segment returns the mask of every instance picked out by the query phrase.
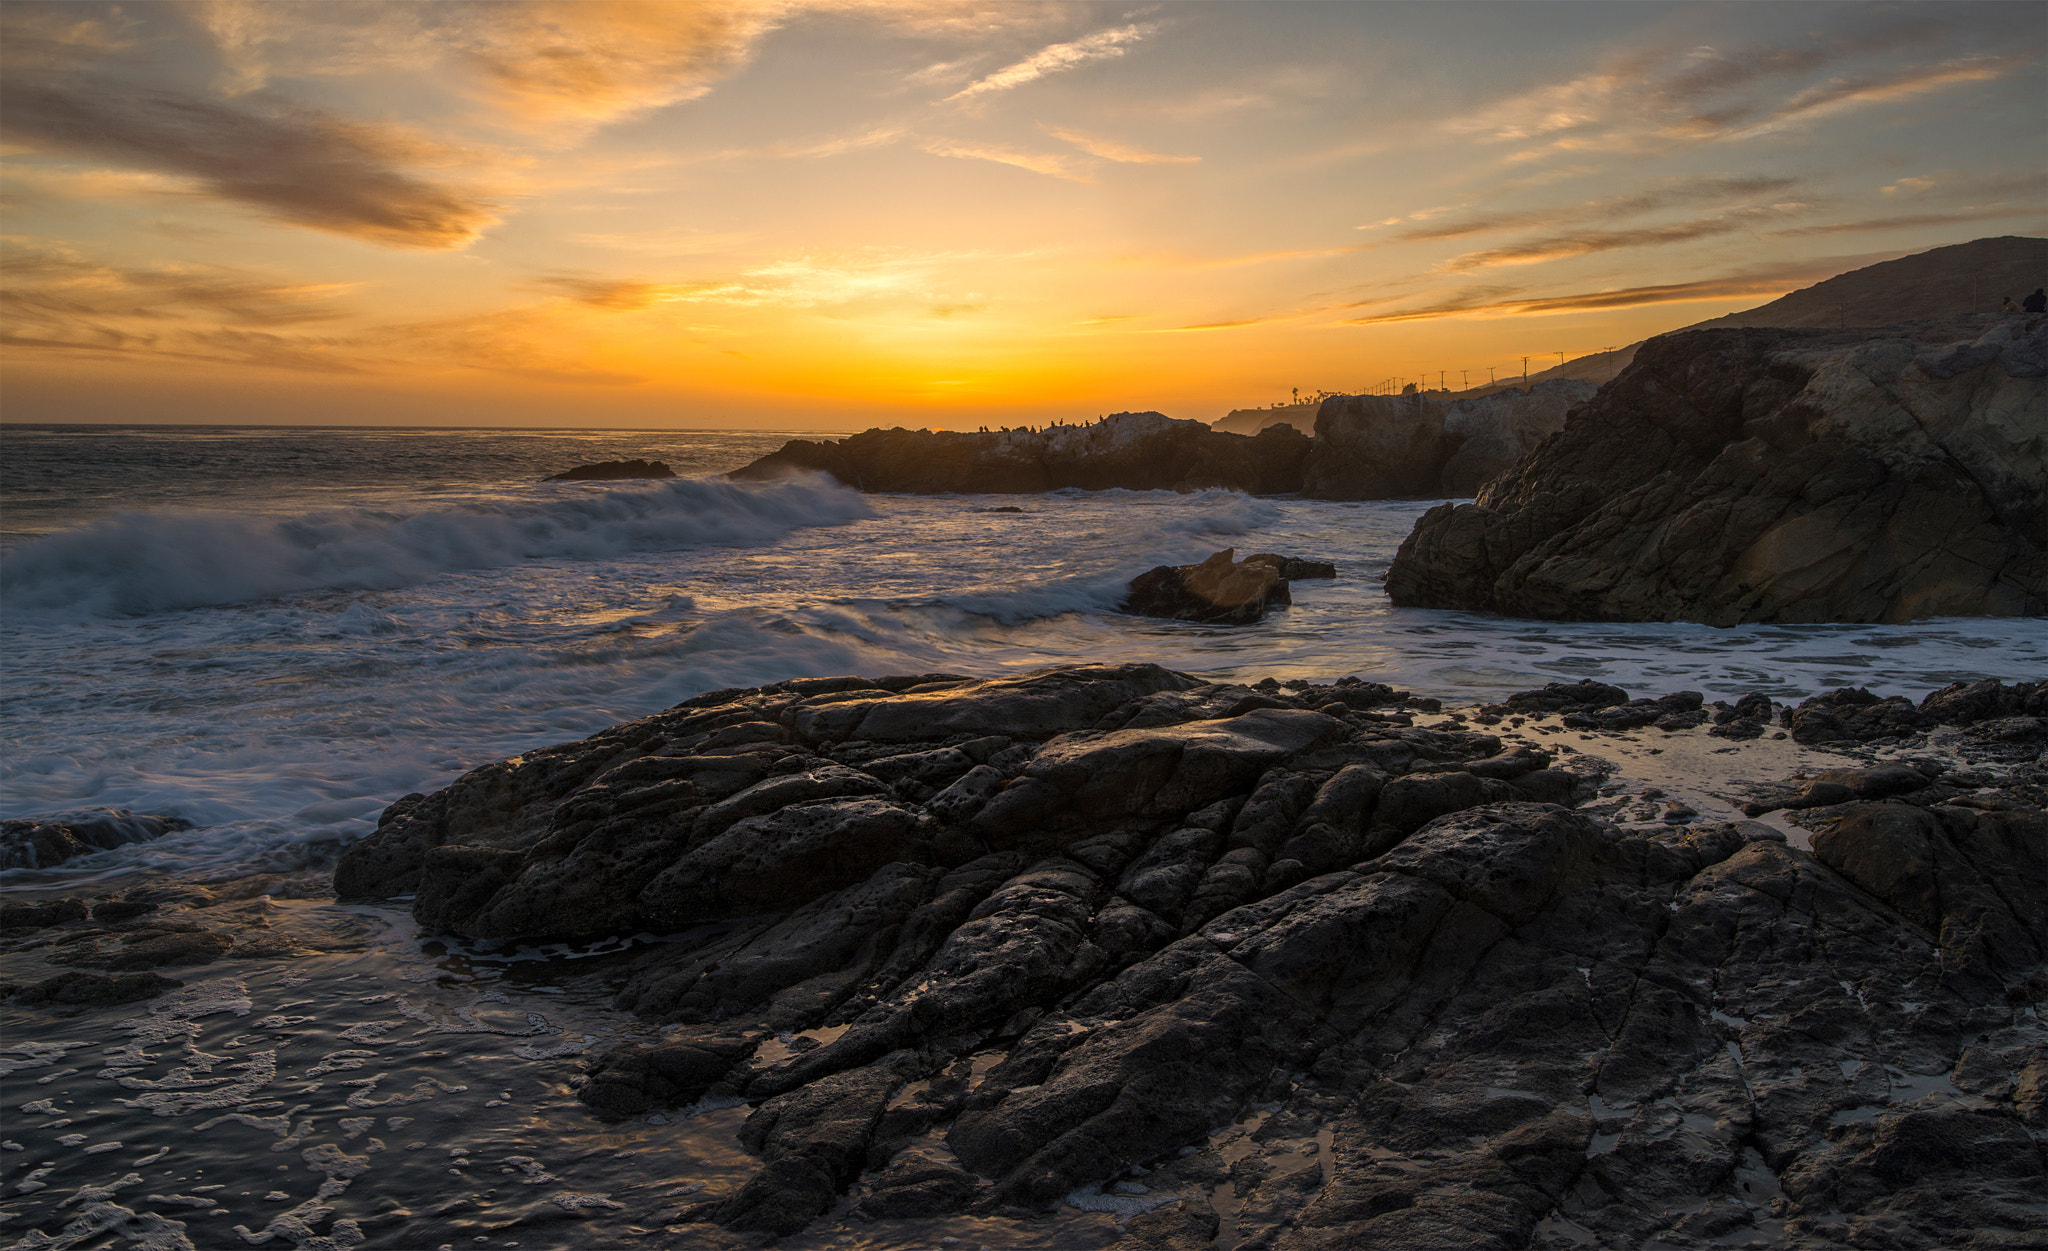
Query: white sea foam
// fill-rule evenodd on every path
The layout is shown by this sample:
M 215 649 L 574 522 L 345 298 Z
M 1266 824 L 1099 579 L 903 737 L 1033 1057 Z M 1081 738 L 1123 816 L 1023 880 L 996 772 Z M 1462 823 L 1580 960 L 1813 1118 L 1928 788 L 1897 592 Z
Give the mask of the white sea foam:
M 600 560 L 631 552 L 768 542 L 798 527 L 841 524 L 871 514 L 858 494 L 812 477 L 753 485 L 690 478 L 647 487 L 594 490 L 575 484 L 531 489 L 517 496 L 407 514 L 367 509 L 340 509 L 283 517 L 191 510 L 117 513 L 81 527 L 27 542 L 0 558 L 0 588 L 12 611 L 132 616 L 201 606 L 234 604 L 317 590 L 386 590 L 417 585 L 448 571 L 498 567 L 542 559 Z M 351 632 L 391 632 L 389 618 L 362 617 L 341 626 Z

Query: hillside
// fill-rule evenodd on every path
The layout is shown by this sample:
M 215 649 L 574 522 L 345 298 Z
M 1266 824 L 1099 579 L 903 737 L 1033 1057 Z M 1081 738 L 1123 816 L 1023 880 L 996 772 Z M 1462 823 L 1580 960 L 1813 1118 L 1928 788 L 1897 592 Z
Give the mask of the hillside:
M 1944 320 L 1967 312 L 1997 312 L 2002 295 L 2017 300 L 2048 283 L 2048 239 L 2005 235 L 1943 247 L 1846 272 L 1754 308 L 1699 322 L 1681 329 L 1725 327 L 1874 327 L 1909 321 Z M 1633 360 L 1640 342 L 1614 350 L 1581 357 L 1529 376 L 1529 384 L 1565 377 L 1605 384 Z M 1464 396 L 1480 396 L 1523 385 L 1519 380 L 1459 393 Z

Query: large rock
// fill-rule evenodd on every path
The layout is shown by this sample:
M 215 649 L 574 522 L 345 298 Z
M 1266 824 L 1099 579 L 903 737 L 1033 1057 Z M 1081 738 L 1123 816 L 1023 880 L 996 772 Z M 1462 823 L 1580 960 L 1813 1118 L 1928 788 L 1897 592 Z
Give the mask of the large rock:
M 729 476 L 752 481 L 799 472 L 823 472 L 860 491 L 923 494 L 964 493 L 1035 493 L 1065 488 L 1191 491 L 1224 487 L 1257 495 L 1297 491 L 1310 439 L 1288 426 L 1272 427 L 1254 436 L 1218 433 L 1199 421 L 1170 419 L 1156 412 L 1114 414 L 1090 425 L 975 432 L 875 429 L 837 441 L 794 440 Z
M 1526 390 L 1513 388 L 1482 397 L 1458 400 L 1446 412 L 1443 429 L 1452 449 L 1439 472 L 1438 494 L 1450 497 L 1470 497 L 1563 426 L 1570 409 L 1591 400 L 1598 390 L 1597 384 L 1577 379 L 1563 378 L 1537 383 Z
M 1442 470 L 1453 446 L 1444 429 L 1448 407 L 1441 397 L 1412 392 L 1397 396 L 1334 396 L 1324 401 L 1316 416 L 1314 444 L 1303 467 L 1300 493 L 1311 498 L 1342 500 L 1381 499 L 1437 495 Z
M 1892 329 L 1883 339 L 1856 332 L 1725 329 L 1674 334 L 1646 343 L 1631 366 L 1555 434 L 1482 491 L 1476 503 L 1432 509 L 1404 543 L 1386 579 L 1397 605 L 1488 610 L 1543 618 L 1706 622 L 1902 621 L 1937 615 L 2041 615 L 2048 612 L 2048 319 L 1968 319 Z
M 2048 870 L 2041 817 L 1950 790 L 1840 808 L 1806 853 L 1755 822 L 1625 829 L 1563 805 L 1582 793 L 1547 751 L 1461 728 L 1407 726 L 1371 709 L 1399 696 L 1382 688 L 1216 684 L 1139 665 L 1072 667 L 988 683 L 940 676 L 818 679 L 713 694 L 594 737 L 478 771 L 437 795 L 408 799 L 344 868 L 417 895 L 415 915 L 466 935 L 561 937 L 652 929 L 667 934 L 618 972 L 619 1005 L 672 1028 L 593 1058 L 579 1097 L 610 1118 L 734 1096 L 756 1105 L 740 1134 L 759 1171 L 734 1191 L 681 1213 L 706 1246 L 799 1235 L 836 1206 L 899 1220 L 1092 1206 L 1123 1212 L 1130 1246 L 1207 1246 L 1226 1217 L 1246 1244 L 1287 1248 L 1707 1244 L 1750 1236 L 1816 1246 L 1938 1247 L 1966 1228 L 1984 1245 L 2026 1245 L 2047 1230 L 2037 1135 L 2048 1128 L 2048 1054 L 2034 1004 L 2048 987 Z M 2031 706 L 2033 689 L 1959 684 L 1929 699 L 1929 717 L 2000 719 Z M 1514 709 L 1597 712 L 1634 707 L 1624 691 L 1589 683 L 1530 692 Z M 1887 766 L 1847 779 L 1845 794 L 1899 794 Z
M 1225 624 L 1244 624 L 1261 620 L 1268 608 L 1292 603 L 1285 557 L 1249 558 L 1241 562 L 1234 561 L 1234 549 L 1224 549 L 1195 564 L 1180 566 L 1158 566 L 1132 580 L 1122 610 L 1133 615 Z

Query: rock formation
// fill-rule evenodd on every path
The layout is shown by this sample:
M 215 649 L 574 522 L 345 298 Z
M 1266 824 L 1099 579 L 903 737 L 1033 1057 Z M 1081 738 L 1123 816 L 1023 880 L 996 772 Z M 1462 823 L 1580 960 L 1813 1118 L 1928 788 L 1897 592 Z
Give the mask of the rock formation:
M 825 472 L 856 490 L 921 494 L 964 493 L 1033 493 L 1067 488 L 1195 491 L 1223 487 L 1259 495 L 1296 491 L 1310 440 L 1290 427 L 1273 427 L 1255 437 L 1214 432 L 1201 422 L 1170 419 L 1156 412 L 1115 414 L 1091 425 L 979 432 L 875 429 L 838 441 L 795 440 L 729 476 L 749 481 L 795 472 Z
M 1475 504 L 1438 507 L 1423 517 L 1388 571 L 1387 590 L 1398 605 L 1486 610 L 1554 619 L 1740 622 L 1901 621 L 1940 615 L 2043 615 L 2048 603 L 2048 320 L 1985 317 L 1895 329 L 1876 339 L 1856 331 L 1710 330 L 1664 336 L 1645 344 L 1633 364 L 1552 437 L 1484 489 Z
M 1312 429 L 1320 404 L 1320 399 L 1263 408 L 1233 410 L 1221 418 L 1209 423 L 1212 429 L 1219 432 L 1253 435 L 1270 426 L 1284 424 L 1304 433 Z
M 1598 388 L 1592 383 L 1561 378 L 1524 391 L 1511 389 L 1448 404 L 1440 395 L 1336 396 L 1325 401 L 1316 419 L 1315 439 L 1303 469 L 1302 493 L 1313 498 L 1354 500 L 1427 496 L 1469 496 L 1564 424 L 1567 411 L 1593 397 Z
M 1196 564 L 1181 566 L 1158 566 L 1132 580 L 1122 611 L 1136 615 L 1225 624 L 1245 624 L 1262 619 L 1267 609 L 1292 603 L 1289 583 L 1292 578 L 1334 578 L 1334 565 L 1262 553 L 1234 562 L 1234 549 L 1224 549 Z
M 1280 1248 L 1625 1245 L 1748 1236 L 1811 1245 L 2018 1245 L 2042 1237 L 2048 1053 L 2035 1004 L 2048 992 L 2048 818 L 1961 790 L 1853 805 L 1803 852 L 1761 823 L 1619 826 L 1572 808 L 1595 794 L 1599 763 L 1463 728 L 1414 726 L 1401 693 L 1366 683 L 1217 685 L 1148 665 L 1070 667 L 986 682 L 941 675 L 803 680 L 715 693 L 595 736 L 475 770 L 438 794 L 400 800 L 335 873 L 344 895 L 405 894 L 422 924 L 482 937 L 663 933 L 620 978 L 619 1005 L 675 1028 L 593 1060 L 579 1097 L 613 1117 L 737 1096 L 754 1105 L 740 1137 L 762 1166 L 737 1192 L 682 1213 L 713 1247 L 797 1234 L 850 1191 L 858 1214 L 903 1219 L 1132 1199 L 1123 1235 L 1131 1247 L 1208 1246 L 1225 1208 L 1239 1233 Z M 1633 705 L 1618 687 L 1560 685 L 1509 708 L 1595 711 Z M 1993 711 L 2034 698 L 1994 684 L 1943 698 Z M 1293 1168 L 1226 1148 L 1292 1144 Z M 1698 712 L 1699 696 L 1642 702 Z
M 664 462 L 633 459 L 624 461 L 604 462 L 580 466 L 549 477 L 543 481 L 580 481 L 672 478 L 676 476 Z

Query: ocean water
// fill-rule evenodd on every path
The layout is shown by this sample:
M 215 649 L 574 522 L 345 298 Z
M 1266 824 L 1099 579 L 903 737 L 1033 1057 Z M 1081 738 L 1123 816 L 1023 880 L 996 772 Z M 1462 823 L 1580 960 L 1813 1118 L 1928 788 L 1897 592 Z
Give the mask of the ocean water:
M 922 672 L 998 675 L 1061 662 L 1145 660 L 1221 678 L 1362 676 L 1464 704 L 1559 679 L 1600 678 L 1646 694 L 1693 688 L 1717 699 L 1755 690 L 1788 700 L 1844 684 L 1916 696 L 1954 679 L 2039 677 L 2048 670 L 2048 633 L 2038 621 L 1947 619 L 1897 626 L 1712 627 L 1550 623 L 1390 606 L 1378 579 L 1427 501 L 1337 503 L 1214 492 L 1064 492 L 1037 497 L 864 497 L 820 478 L 742 485 L 718 479 L 798 432 L 389 430 L 7 426 L 0 445 L 0 818 L 106 805 L 186 818 L 198 828 L 70 863 L 59 874 L 93 878 L 143 868 L 216 875 L 317 866 L 369 830 L 389 801 L 523 749 L 574 739 L 712 689 L 804 676 Z M 1295 583 L 1296 605 L 1253 627 L 1223 628 L 1125 617 L 1114 610 L 1127 579 L 1155 564 L 1192 561 L 1223 547 L 1334 560 L 1338 579 Z M 683 477 L 663 482 L 539 483 L 573 464 L 637 456 L 665 460 Z

